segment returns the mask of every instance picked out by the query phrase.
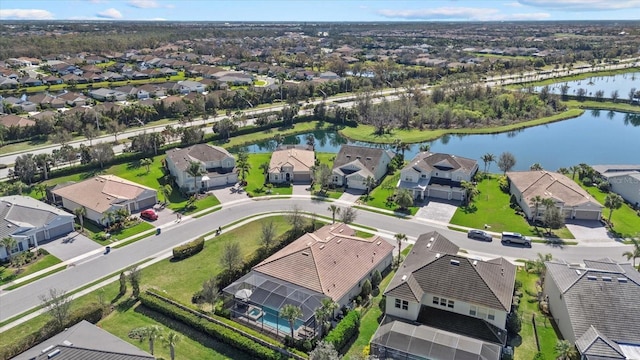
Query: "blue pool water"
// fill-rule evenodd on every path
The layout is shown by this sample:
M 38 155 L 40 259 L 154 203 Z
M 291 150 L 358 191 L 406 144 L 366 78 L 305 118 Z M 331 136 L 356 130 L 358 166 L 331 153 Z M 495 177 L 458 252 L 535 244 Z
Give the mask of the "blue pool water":
M 256 308 L 254 308 L 250 310 L 249 315 L 250 315 L 254 317 L 258 316 L 260 314 L 260 310 Z
M 265 312 L 262 317 L 256 321 L 261 322 L 266 326 L 268 326 L 274 329 L 278 329 L 281 333 L 282 332 L 290 335 L 291 329 L 287 320 L 282 318 L 278 318 L 277 316 L 272 314 L 268 312 Z M 295 325 L 294 325 L 296 329 L 302 325 L 302 322 L 296 321 Z

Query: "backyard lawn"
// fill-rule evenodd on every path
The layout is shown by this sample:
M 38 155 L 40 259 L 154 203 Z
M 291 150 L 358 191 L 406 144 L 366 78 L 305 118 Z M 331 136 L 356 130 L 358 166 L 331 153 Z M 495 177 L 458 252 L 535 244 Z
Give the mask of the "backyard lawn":
M 619 235 L 616 236 L 629 238 L 637 235 L 640 231 L 640 218 L 632 208 L 627 203 L 623 203 L 622 207 L 613 211 L 611 219 L 613 226 L 613 231 Z M 579 185 L 589 192 L 590 195 L 600 203 L 604 204 L 607 193 L 603 193 L 596 187 L 589 187 L 584 185 L 578 181 Z M 610 210 L 605 207 L 602 212 L 602 216 L 606 219 L 608 219 Z
M 17 274 L 15 268 L 7 268 L 0 266 L 0 285 L 8 283 L 15 280 L 37 272 L 59 263 L 62 261 L 54 256 L 49 254 L 40 258 L 36 261 L 23 267 L 21 271 Z

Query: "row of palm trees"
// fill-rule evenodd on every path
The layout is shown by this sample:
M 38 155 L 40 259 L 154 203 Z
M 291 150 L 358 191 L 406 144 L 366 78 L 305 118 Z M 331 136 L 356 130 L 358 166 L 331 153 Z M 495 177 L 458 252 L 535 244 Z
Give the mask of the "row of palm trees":
M 135 335 L 141 342 L 145 340 L 149 341 L 149 351 L 151 355 L 154 355 L 154 349 L 156 340 L 161 340 L 168 348 L 169 346 L 171 360 L 175 360 L 175 346 L 181 341 L 181 336 L 175 332 L 172 331 L 165 335 L 160 327 L 156 325 L 151 325 L 153 326 L 144 327 L 132 330 Z

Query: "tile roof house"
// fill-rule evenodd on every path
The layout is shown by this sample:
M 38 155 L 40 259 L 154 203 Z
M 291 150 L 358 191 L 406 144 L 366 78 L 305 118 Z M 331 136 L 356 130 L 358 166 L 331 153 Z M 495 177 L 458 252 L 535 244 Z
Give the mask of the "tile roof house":
M 506 342 L 506 317 L 511 311 L 512 298 L 515 284 L 516 267 L 502 257 L 485 261 L 472 259 L 457 255 L 460 248 L 437 232 L 433 231 L 419 236 L 411 251 L 392 279 L 384 293 L 386 297 L 386 315 L 371 341 L 371 353 L 381 358 L 405 358 L 409 356 L 420 358 L 447 359 L 499 359 Z
M 461 186 L 462 181 L 470 182 L 478 170 L 478 164 L 476 160 L 471 159 L 448 154 L 427 152 L 420 152 L 402 169 L 398 188 L 404 188 L 410 190 L 416 199 L 424 199 L 428 197 L 438 198 L 450 200 L 464 200 L 466 197 L 466 192 Z
M 235 168 L 235 158 L 224 148 L 207 144 L 198 144 L 185 148 L 177 148 L 166 151 L 166 167 L 174 178 L 179 188 L 186 192 L 192 193 L 204 189 L 234 184 L 238 181 L 238 174 Z M 195 162 L 199 163 L 203 174 L 195 179 L 187 173 L 191 162 Z
M 91 359 L 96 360 L 154 360 L 155 357 L 119 338 L 85 320 L 69 328 L 16 356 L 12 360 L 47 360 L 49 359 L 64 360 Z
M 537 171 L 506 172 L 510 185 L 510 192 L 515 198 L 518 203 L 529 219 L 541 219 L 544 214 L 545 206 L 538 206 L 538 214 L 534 214 L 535 208 L 532 203 L 532 199 L 537 196 L 543 198 L 551 198 L 564 216 L 569 219 L 588 220 L 599 220 L 602 212 L 603 206 L 599 203 L 575 182 L 563 174 L 543 170 Z
M 294 182 L 301 182 L 310 183 L 312 175 L 312 168 L 315 164 L 315 151 L 298 147 L 292 146 L 290 147 L 280 148 L 272 153 L 269 166 L 268 175 L 268 179 L 271 183 Z
M 549 305 L 549 309 L 563 337 L 570 342 L 575 344 L 583 359 L 640 359 L 640 306 L 636 303 L 640 296 L 640 274 L 629 263 L 619 263 L 607 258 L 596 260 L 584 260 L 584 265 L 555 261 L 546 262 L 546 274 L 544 286 L 544 293 Z
M 593 165 L 592 168 L 603 178 L 608 181 L 611 186 L 611 191 L 620 195 L 625 200 L 636 207 L 640 207 L 640 164 L 635 165 Z
M 373 177 L 377 183 L 382 179 L 387 172 L 388 166 L 395 154 L 390 151 L 378 148 L 347 145 L 342 145 L 334 161 L 332 172 L 332 183 L 337 186 L 344 186 L 348 188 L 355 189 L 366 190 L 366 185 L 365 180 L 369 177 Z
M 74 220 L 75 216 L 57 208 L 27 196 L 6 196 L 0 198 L 0 238 L 11 237 L 16 240 L 17 246 L 12 250 L 12 254 L 17 252 L 24 251 L 30 248 L 38 246 L 40 242 L 53 239 L 66 235 L 74 230 Z M 8 256 L 6 248 L 0 247 L 0 259 L 4 259 Z
M 391 265 L 394 246 L 379 236 L 368 239 L 357 237 L 355 230 L 345 224 L 328 224 L 312 233 L 307 233 L 255 266 L 251 272 L 224 289 L 225 293 L 234 297 L 244 304 L 236 315 L 240 317 L 246 316 L 240 312 L 256 308 L 277 318 L 279 311 L 284 304 L 294 304 L 301 307 L 303 314 L 301 320 L 305 325 L 315 329 L 314 312 L 321 304 L 322 299 L 329 298 L 341 306 L 350 306 L 353 298 L 360 294 L 363 282 L 371 277 L 376 270 L 383 272 Z M 288 324 L 283 323 L 285 335 L 290 332 Z
M 0 125 L 4 126 L 8 128 L 13 126 L 18 127 L 26 127 L 35 125 L 35 121 L 16 115 L 10 114 L 8 115 L 0 116 Z
M 77 208 L 84 206 L 86 209 L 86 218 L 87 218 L 99 224 L 106 224 L 107 219 L 103 219 L 105 214 L 110 211 L 115 211 L 121 208 L 126 208 L 131 214 L 153 206 L 157 203 L 157 191 L 153 189 L 113 175 L 98 175 L 98 176 L 79 182 L 66 185 L 68 186 L 59 187 L 51 191 L 55 198 L 60 200 L 64 208 L 72 212 Z
M 123 101 L 127 99 L 128 94 L 124 92 L 113 89 L 105 88 L 99 88 L 89 92 L 89 95 L 93 98 L 100 101 Z

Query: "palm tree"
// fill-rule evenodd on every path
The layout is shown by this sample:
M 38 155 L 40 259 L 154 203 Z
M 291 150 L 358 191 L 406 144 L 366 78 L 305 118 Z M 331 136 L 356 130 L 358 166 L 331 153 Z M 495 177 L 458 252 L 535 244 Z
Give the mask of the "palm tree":
M 461 186 L 465 191 L 465 200 L 467 204 L 471 202 L 475 196 L 476 196 L 480 193 L 479 192 L 476 187 L 472 182 L 464 181 L 465 180 L 461 181 Z
M 305 141 L 308 146 L 312 149 L 314 149 L 315 145 L 315 138 L 313 134 L 309 134 L 305 137 Z
M 544 199 L 539 195 L 537 195 L 532 198 L 531 197 L 530 203 L 534 208 L 534 212 L 531 217 L 531 220 L 535 222 L 536 217 L 538 216 L 538 212 L 539 208 L 542 203 Z
M 0 244 L 4 247 L 7 254 L 7 257 L 10 262 L 11 260 L 11 250 L 17 246 L 17 242 L 13 237 L 9 236 L 0 240 Z
M 572 166 L 568 168 L 568 170 L 571 174 L 571 178 L 574 179 L 575 179 L 575 177 L 576 173 L 580 171 L 580 167 L 578 166 Z
M 576 355 L 576 351 L 575 347 L 570 344 L 568 340 L 558 340 L 555 346 L 555 350 L 558 355 L 558 359 L 563 360 L 568 360 L 574 358 Z
M 622 255 L 626 257 L 628 261 L 629 260 L 633 259 L 633 265 L 634 269 L 636 267 L 636 263 L 635 259 L 640 257 L 640 240 L 634 239 L 632 238 L 631 240 L 633 244 L 633 249 L 629 251 L 624 252 Z
M 404 160 L 404 156 L 405 152 L 406 151 L 410 149 L 410 145 L 404 142 L 399 139 L 395 139 L 393 145 L 394 149 L 395 147 L 396 152 L 400 152 L 401 155 L 403 160 Z
M 541 205 L 545 207 L 545 213 L 548 211 L 552 211 L 551 208 L 556 207 L 555 201 L 551 198 L 543 198 L 540 204 Z M 551 228 L 550 224 L 546 223 L 547 222 L 545 218 L 545 222 L 547 227 L 547 233 L 551 233 Z
M 153 163 L 153 160 L 149 158 L 144 158 L 140 160 L 140 165 L 146 167 L 146 172 L 148 175 L 150 171 L 150 167 Z
M 531 171 L 538 171 L 543 170 L 543 168 L 540 163 L 535 163 L 531 165 L 530 168 Z
M 169 347 L 170 351 L 170 356 L 171 360 L 175 360 L 175 347 L 177 343 L 181 341 L 181 336 L 178 334 L 174 332 L 169 332 L 166 337 L 163 338 L 165 344 Z
M 368 176 L 364 181 L 364 185 L 366 186 L 367 193 L 366 191 L 366 199 L 368 200 L 370 193 L 372 189 L 376 184 L 376 180 L 372 176 Z
M 146 328 L 145 334 L 147 339 L 148 339 L 149 343 L 150 354 L 153 355 L 154 353 L 154 344 L 156 339 L 160 337 L 161 337 L 161 330 L 159 326 L 155 325 Z
M 87 212 L 85 207 L 84 206 L 80 206 L 80 207 L 74 209 L 74 215 L 78 218 L 81 228 L 81 232 L 85 231 L 84 230 L 84 217 L 86 216 Z
M 337 205 L 333 204 L 331 204 L 328 208 L 328 212 L 329 210 L 332 214 L 332 223 L 336 223 L 335 222 L 336 215 L 339 215 L 341 210 Z
M 265 177 L 265 181 L 266 181 L 266 177 L 268 173 L 269 169 L 269 164 L 268 162 L 264 162 L 259 165 L 259 168 L 262 172 Z
M 42 198 L 44 198 L 46 194 L 47 187 L 43 183 L 39 183 L 34 186 L 34 191 L 36 194 L 40 194 Z
M 619 195 L 614 193 L 611 193 L 606 196 L 605 200 L 604 205 L 606 208 L 610 209 L 610 212 L 608 218 L 608 222 L 611 223 L 611 219 L 613 211 L 620 208 L 623 204 L 624 202 L 623 198 Z
M 329 329 L 330 324 L 328 320 L 332 318 L 335 310 L 340 306 L 330 298 L 324 298 L 320 307 L 316 309 L 315 314 L 316 320 L 321 326 L 323 332 Z
M 409 207 L 413 205 L 413 198 L 412 193 L 407 189 L 403 188 L 396 190 L 395 198 L 395 202 L 399 205 L 401 210 L 405 210 Z
M 401 257 L 402 247 L 402 241 L 406 241 L 408 239 L 407 238 L 406 234 L 400 233 L 398 233 L 394 235 L 398 245 L 398 266 L 400 266 Z
M 294 339 L 294 329 L 295 321 L 303 315 L 301 308 L 297 306 L 290 304 L 285 304 L 280 310 L 280 316 L 288 321 L 290 326 L 291 332 L 291 338 Z
M 170 201 L 170 194 L 172 193 L 173 189 L 171 185 L 170 184 L 166 184 L 162 186 L 160 190 L 163 195 L 166 204 L 167 202 L 167 205 Z
M 197 178 L 202 175 L 204 174 L 204 172 L 201 167 L 201 163 L 196 161 L 190 161 L 187 170 L 187 174 L 193 177 L 194 179 L 194 192 L 197 192 Z
M 425 143 L 420 145 L 419 150 L 421 152 L 429 152 L 430 150 L 430 145 L 429 143 Z
M 484 163 L 485 168 L 483 172 L 487 173 L 491 163 L 494 162 L 495 162 L 495 155 L 491 153 L 485 153 L 481 158 L 481 159 Z
M 103 216 L 101 220 L 106 220 L 106 226 L 108 227 L 115 221 L 116 217 L 116 213 L 113 211 L 108 211 L 104 213 L 103 212 Z

